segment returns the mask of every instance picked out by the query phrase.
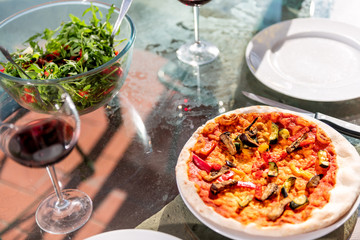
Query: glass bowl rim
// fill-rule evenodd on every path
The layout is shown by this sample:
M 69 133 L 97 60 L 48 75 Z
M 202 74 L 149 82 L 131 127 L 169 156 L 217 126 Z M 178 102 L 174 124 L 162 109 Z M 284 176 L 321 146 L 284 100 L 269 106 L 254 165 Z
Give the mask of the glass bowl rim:
M 128 43 L 126 45 L 116 56 L 109 61 L 101 65 L 96 68 L 89 71 L 72 76 L 68 77 L 53 79 L 47 79 L 43 80 L 35 79 L 25 79 L 17 77 L 11 76 L 7 74 L 0 72 L 0 77 L 3 77 L 21 84 L 38 85 L 45 85 L 58 84 L 64 82 L 70 82 L 78 79 L 84 77 L 89 76 L 105 69 L 112 65 L 126 54 L 130 49 L 134 43 L 136 34 L 135 26 L 130 16 L 126 14 L 125 18 L 129 24 L 131 31 Z M 69 3 L 86 3 L 90 6 L 91 3 L 108 7 L 111 7 L 111 4 L 110 4 L 95 0 L 58 0 L 55 1 L 39 4 L 25 9 L 11 15 L 0 22 L 0 28 L 5 25 L 10 21 L 18 17 L 31 12 L 35 10 L 40 9 L 51 6 L 65 5 Z M 115 10 L 119 11 L 119 8 L 115 6 Z

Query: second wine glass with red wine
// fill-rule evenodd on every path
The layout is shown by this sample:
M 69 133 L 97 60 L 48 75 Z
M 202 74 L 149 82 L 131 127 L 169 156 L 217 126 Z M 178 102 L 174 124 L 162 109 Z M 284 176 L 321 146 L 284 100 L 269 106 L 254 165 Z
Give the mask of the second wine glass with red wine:
M 47 232 L 55 234 L 64 234 L 72 232 L 80 228 L 87 222 L 91 215 L 92 211 L 92 201 L 88 195 L 76 189 L 69 189 L 61 190 L 55 171 L 54 164 L 62 160 L 69 155 L 77 142 L 80 132 L 80 119 L 75 106 L 70 97 L 62 87 L 57 85 L 48 85 L 43 88 L 60 97 L 55 100 L 51 99 L 44 100 L 38 97 L 40 86 L 28 89 L 24 95 L 25 100 L 30 98 L 37 102 L 39 107 L 38 112 L 30 111 L 15 104 L 13 99 L 3 91 L 0 95 L 0 145 L 1 149 L 6 155 L 22 165 L 34 168 L 45 167 L 49 175 L 54 188 L 55 192 L 42 201 L 38 207 L 36 213 L 36 221 L 40 228 Z
M 194 17 L 194 31 L 195 41 L 184 45 L 179 48 L 176 53 L 179 60 L 188 64 L 195 66 L 197 66 L 209 63 L 213 61 L 218 57 L 219 53 L 219 49 L 213 44 L 200 39 L 199 32 L 199 11 L 200 6 L 210 2 L 210 0 L 178 0 L 182 3 L 193 7 Z

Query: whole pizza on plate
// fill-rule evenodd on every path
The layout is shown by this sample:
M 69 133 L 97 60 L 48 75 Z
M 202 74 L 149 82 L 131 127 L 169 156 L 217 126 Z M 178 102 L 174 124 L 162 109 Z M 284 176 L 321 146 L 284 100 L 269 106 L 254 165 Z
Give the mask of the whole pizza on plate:
M 272 237 L 290 236 L 319 230 L 337 222 L 347 214 L 357 200 L 360 192 L 360 157 L 356 150 L 343 136 L 327 125 L 317 120 L 281 109 L 263 106 L 254 106 L 239 109 L 226 113 L 206 122 L 203 126 L 199 127 L 186 143 L 180 154 L 176 168 L 176 175 L 178 187 L 184 201 L 193 213 L 203 221 L 222 233 L 231 233 L 230 237 L 240 233 Z

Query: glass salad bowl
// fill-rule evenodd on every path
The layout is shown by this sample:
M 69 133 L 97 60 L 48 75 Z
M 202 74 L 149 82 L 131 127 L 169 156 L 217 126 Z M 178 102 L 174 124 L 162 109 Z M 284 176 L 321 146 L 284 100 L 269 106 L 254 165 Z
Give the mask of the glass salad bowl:
M 48 112 L 61 98 L 60 94 L 53 91 L 48 85 L 59 84 L 69 93 L 80 114 L 84 114 L 95 110 L 109 102 L 119 91 L 125 80 L 131 63 L 135 34 L 134 24 L 129 16 L 125 17 L 121 24 L 120 29 L 113 42 L 113 46 L 96 35 L 91 36 L 87 40 L 84 36 L 95 29 L 90 27 L 77 34 L 78 38 L 69 35 L 79 30 L 76 28 L 68 28 L 66 33 L 52 31 L 60 28 L 64 22 L 75 22 L 77 27 L 85 24 L 89 25 L 93 22 L 97 24 L 95 28 L 103 30 L 99 36 L 105 32 L 110 35 L 114 24 L 118 16 L 119 10 L 108 4 L 96 1 L 65 0 L 46 3 L 29 8 L 15 14 L 0 22 L 0 44 L 11 53 L 18 54 L 11 56 L 17 58 L 17 63 L 23 68 L 32 69 L 28 75 L 31 79 L 21 74 L 19 70 L 9 63 L 4 56 L 0 53 L 0 86 L 22 106 L 30 110 L 41 112 Z M 64 43 L 57 42 L 49 44 L 49 36 L 54 38 L 62 33 L 60 40 Z M 60 60 L 55 64 L 59 56 L 65 54 L 72 56 L 65 60 Z M 47 52 L 39 57 L 37 50 Z M 39 33 L 46 34 L 40 37 L 31 37 Z M 23 63 L 25 56 L 30 56 L 27 63 Z M 75 74 L 74 69 L 82 71 Z M 105 55 L 110 51 L 110 55 Z

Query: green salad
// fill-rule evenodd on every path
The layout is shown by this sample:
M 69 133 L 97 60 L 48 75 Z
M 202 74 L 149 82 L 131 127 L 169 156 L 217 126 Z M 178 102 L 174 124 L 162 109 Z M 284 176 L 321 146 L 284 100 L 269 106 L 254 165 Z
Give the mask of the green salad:
M 111 6 L 107 14 L 104 22 L 101 21 L 103 16 L 98 7 L 92 5 L 89 9 L 85 10 L 82 16 L 89 12 L 93 15 L 88 25 L 84 20 L 70 14 L 70 22 L 64 22 L 55 30 L 46 29 L 41 33 L 36 34 L 28 39 L 24 44 L 29 46 L 25 49 L 20 49 L 13 53 L 11 55 L 15 62 L 33 79 L 41 80 L 65 78 L 80 74 L 96 68 L 102 65 L 115 57 L 118 53 L 110 42 L 110 38 L 113 28 L 109 20 L 114 11 L 114 6 Z M 68 91 L 79 110 L 83 110 L 104 101 L 117 85 L 119 79 L 123 73 L 121 62 L 116 62 L 115 64 L 99 73 L 94 75 L 81 77 L 75 80 L 61 82 L 61 85 Z M 39 104 L 39 101 L 44 102 L 49 102 L 61 97 L 48 89 L 47 85 L 22 85 L 2 78 L 2 85 L 17 96 L 26 104 Z M 0 71 L 11 76 L 27 79 L 25 75 L 9 62 L 0 62 L 2 67 Z M 123 40 L 114 42 L 119 45 Z

